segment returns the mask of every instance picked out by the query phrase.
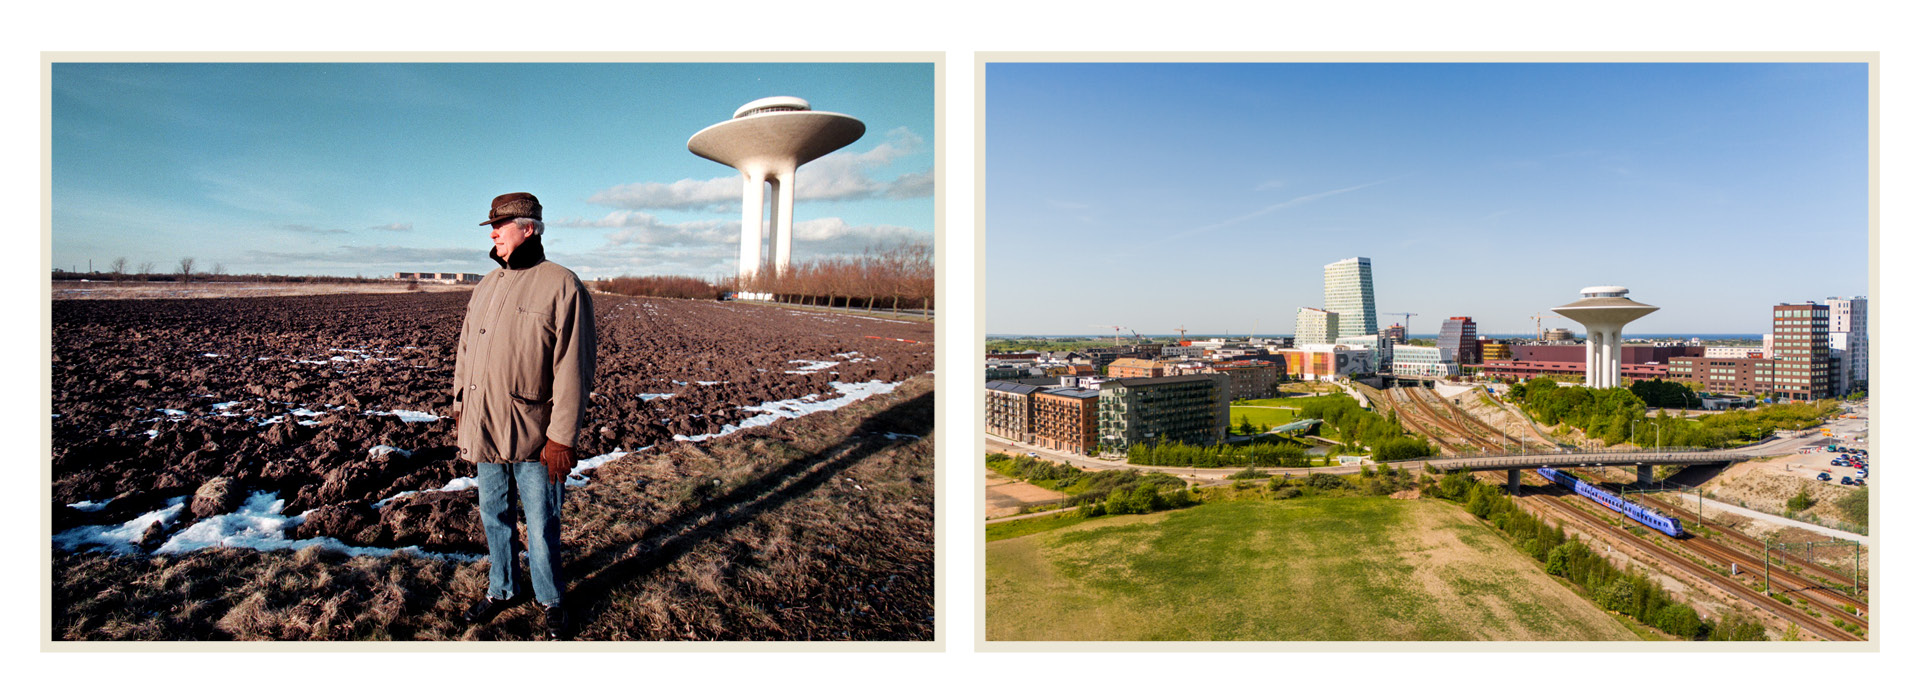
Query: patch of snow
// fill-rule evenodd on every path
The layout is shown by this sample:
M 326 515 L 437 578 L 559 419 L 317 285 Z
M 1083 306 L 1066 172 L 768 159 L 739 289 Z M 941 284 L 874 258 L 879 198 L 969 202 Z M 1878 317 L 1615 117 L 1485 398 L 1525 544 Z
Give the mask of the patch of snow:
M 313 420 L 302 420 L 297 422 L 297 424 L 305 426 L 312 426 L 319 425 L 321 421 Z
M 918 440 L 924 436 L 917 435 L 887 432 L 881 434 L 889 440 L 911 439 Z
M 158 522 L 164 527 L 168 527 L 178 520 L 181 513 L 185 508 L 186 496 L 171 498 L 165 507 L 143 514 L 125 523 L 115 526 L 82 526 L 53 535 L 54 544 L 69 551 L 88 545 L 99 545 L 123 553 L 134 553 L 139 551 L 136 544 L 152 524 Z
M 211 410 L 224 411 L 243 402 L 244 401 L 232 401 L 230 402 L 217 403 L 210 406 Z
M 582 487 L 588 483 L 589 478 L 587 473 L 607 464 L 618 460 L 631 453 L 623 451 L 616 451 L 586 459 L 579 460 L 576 465 L 569 473 L 564 484 L 570 487 Z M 637 451 L 644 451 L 652 446 L 645 446 Z
M 404 422 L 412 423 L 421 422 L 434 422 L 444 417 L 429 413 L 407 410 L 397 410 L 389 412 L 372 410 L 364 412 L 364 415 L 391 415 L 399 418 Z
M 289 540 L 284 531 L 303 522 L 304 516 L 287 517 L 281 512 L 285 502 L 277 497 L 277 492 L 255 492 L 238 511 L 200 520 L 169 539 L 155 551 L 160 554 L 180 553 L 213 547 L 245 548 L 264 551 L 305 549 L 311 545 L 342 552 L 350 556 L 384 557 L 402 551 L 424 556 L 474 561 L 482 558 L 472 555 L 431 553 L 412 546 L 399 549 L 372 547 L 354 547 L 330 537 Z
M 186 411 L 174 409 L 152 409 L 154 410 L 168 416 L 184 416 Z
M 796 369 L 786 370 L 787 374 L 808 374 L 839 365 L 840 361 L 800 360 L 789 360 L 787 364 L 801 364 L 802 366 Z
M 97 502 L 91 501 L 84 501 L 68 504 L 68 507 L 85 512 L 95 512 L 100 510 L 113 501 L 115 498 L 109 498 L 105 500 Z
M 441 487 L 430 490 L 434 492 L 455 492 L 478 488 L 478 480 L 473 477 L 457 477 Z M 373 509 L 379 509 L 397 499 L 414 494 L 420 491 L 405 491 L 381 500 L 373 504 Z
M 716 381 L 696 381 L 695 383 L 702 386 L 710 386 L 729 383 L 728 381 L 722 380 Z
M 823 411 L 835 410 L 873 396 L 889 393 L 899 386 L 900 382 L 871 381 L 860 383 L 831 382 L 831 384 L 842 396 L 826 400 L 816 400 L 818 395 L 810 395 L 796 399 L 773 401 L 750 407 L 741 407 L 741 410 L 765 414 L 751 417 L 737 424 L 724 426 L 719 432 L 695 436 L 674 435 L 674 440 L 697 442 L 726 435 L 742 429 L 769 425 L 783 418 L 793 418 Z
M 396 453 L 403 457 L 412 457 L 412 451 L 386 445 L 377 445 L 369 450 L 369 457 L 378 457 L 385 454 Z
M 641 393 L 636 396 L 644 401 L 650 401 L 674 397 L 676 395 L 672 393 Z
M 293 409 L 288 412 L 293 415 L 305 417 L 310 417 L 325 416 L 324 412 L 315 411 L 302 407 Z
M 222 355 L 214 353 L 204 353 L 200 356 L 204 357 L 215 358 L 222 357 Z
M 151 429 L 144 432 L 149 438 L 154 438 L 158 436 L 158 431 L 154 429 Z

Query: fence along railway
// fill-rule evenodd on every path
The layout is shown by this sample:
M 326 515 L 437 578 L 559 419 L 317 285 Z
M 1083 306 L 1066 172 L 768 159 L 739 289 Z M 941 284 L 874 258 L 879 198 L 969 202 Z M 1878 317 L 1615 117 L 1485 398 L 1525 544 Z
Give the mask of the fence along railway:
M 1670 551 L 1657 544 L 1618 530 L 1607 519 L 1588 511 L 1583 505 L 1586 499 L 1564 491 L 1559 494 L 1543 489 L 1520 502 L 1535 505 L 1558 520 L 1589 530 L 1658 562 L 1671 571 L 1679 571 L 1762 611 L 1790 622 L 1811 634 L 1833 641 L 1859 641 L 1865 638 L 1840 628 L 1827 618 L 1780 601 L 1695 561 L 1684 553 Z M 1848 621 L 1866 630 L 1866 619 L 1847 617 Z M 1710 555 L 1702 559 L 1715 560 Z

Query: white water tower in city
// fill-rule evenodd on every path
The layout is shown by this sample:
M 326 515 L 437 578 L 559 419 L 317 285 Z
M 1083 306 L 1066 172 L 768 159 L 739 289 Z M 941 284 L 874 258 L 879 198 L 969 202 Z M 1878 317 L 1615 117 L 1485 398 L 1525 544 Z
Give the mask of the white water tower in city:
M 758 99 L 737 109 L 732 119 L 704 128 L 691 137 L 686 147 L 694 154 L 739 169 L 744 179 L 741 247 L 739 274 L 744 282 L 763 271 L 761 232 L 768 219 L 762 191 L 771 184 L 774 204 L 773 225 L 767 227 L 772 268 L 778 273 L 788 269 L 791 258 L 795 173 L 799 166 L 853 143 L 865 133 L 863 122 L 845 114 L 813 111 L 808 101 L 791 95 Z
M 1587 331 L 1586 342 L 1586 385 L 1595 388 L 1610 388 L 1620 386 L 1621 368 L 1621 334 L 1626 324 L 1658 310 L 1659 308 L 1627 299 L 1628 288 L 1616 286 L 1594 286 L 1581 289 L 1581 299 L 1552 309 L 1557 313 L 1584 325 Z

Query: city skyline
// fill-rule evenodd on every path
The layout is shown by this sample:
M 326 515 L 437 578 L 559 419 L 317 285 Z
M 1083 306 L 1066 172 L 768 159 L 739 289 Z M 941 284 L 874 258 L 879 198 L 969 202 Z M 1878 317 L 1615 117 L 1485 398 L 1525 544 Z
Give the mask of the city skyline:
M 589 279 L 623 275 L 681 275 L 712 279 L 732 274 L 739 255 L 741 178 L 737 171 L 687 152 L 688 138 L 750 101 L 776 95 L 801 96 L 822 110 L 853 114 L 870 127 L 860 141 L 802 168 L 795 217 L 794 261 L 860 252 L 901 242 L 932 243 L 934 227 L 934 70 L 929 63 L 57 63 L 52 66 L 52 267 L 105 271 L 118 256 L 166 273 L 191 256 L 202 271 L 221 264 L 227 272 L 387 277 L 398 271 L 484 272 L 494 267 L 482 221 L 491 197 L 505 192 L 532 191 L 545 206 L 548 256 Z
M 1593 285 L 1619 285 L 1664 310 L 1633 330 L 1638 336 L 1766 333 L 1774 303 L 1867 295 L 1867 72 L 1865 64 L 1182 64 L 988 64 L 986 76 L 986 331 L 990 334 L 1098 334 L 1087 327 L 1107 323 L 1158 336 L 1179 327 L 1262 335 L 1289 335 L 1296 308 L 1320 305 L 1321 267 L 1346 258 L 1370 258 L 1381 326 L 1412 311 L 1411 335 L 1431 335 L 1449 316 L 1473 316 L 1485 335 L 1532 335 L 1536 313 L 1545 327 L 1578 327 L 1548 310 Z M 1124 94 L 1126 109 L 1087 109 Z

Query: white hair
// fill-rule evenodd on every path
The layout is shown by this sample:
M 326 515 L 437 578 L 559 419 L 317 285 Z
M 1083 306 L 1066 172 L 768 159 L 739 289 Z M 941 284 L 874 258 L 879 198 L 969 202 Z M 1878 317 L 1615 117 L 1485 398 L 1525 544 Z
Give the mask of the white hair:
M 541 220 L 529 217 L 520 217 L 515 219 L 511 222 L 531 230 L 531 235 L 536 236 L 544 235 L 544 224 Z

